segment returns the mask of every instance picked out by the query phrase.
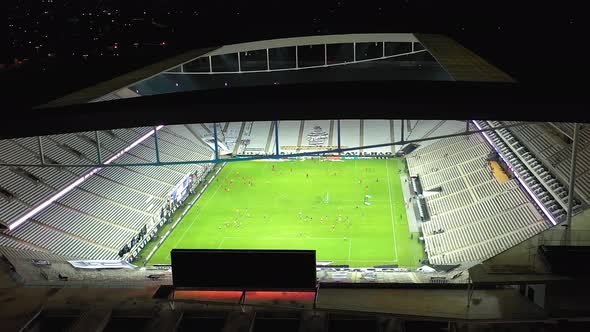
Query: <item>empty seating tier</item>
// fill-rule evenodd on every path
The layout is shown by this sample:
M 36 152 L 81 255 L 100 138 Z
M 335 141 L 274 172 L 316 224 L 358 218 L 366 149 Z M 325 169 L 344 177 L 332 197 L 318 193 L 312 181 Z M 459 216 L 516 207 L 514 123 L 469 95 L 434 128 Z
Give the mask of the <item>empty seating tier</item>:
M 571 164 L 572 143 L 574 124 L 570 123 L 550 123 L 546 124 L 509 121 L 504 121 L 503 124 L 522 124 L 522 125 L 510 128 L 509 131 L 516 139 L 532 152 L 542 165 L 551 173 L 550 175 L 560 182 L 563 187 L 567 189 Z M 575 189 L 575 193 L 586 205 L 590 204 L 590 127 L 581 124 L 576 170 Z
M 203 175 L 208 167 L 204 163 L 157 167 L 145 166 L 105 167 L 38 213 L 14 230 L 8 231 L 0 237 L 0 246 L 45 251 L 79 259 L 116 259 L 120 250 L 126 245 L 146 226 L 159 221 L 161 208 L 166 204 L 167 196 L 183 178 L 189 174 Z M 11 197 L 0 197 L 0 218 L 5 224 L 9 224 L 28 210 L 54 195 L 89 171 L 90 167 L 66 168 L 46 168 L 30 167 L 16 168 L 0 167 L 0 186 Z M 152 135 L 119 157 L 115 162 L 128 164 L 149 162 L 155 159 L 155 145 L 152 128 L 119 129 L 98 132 L 101 148 L 101 160 L 105 161 L 152 131 Z M 42 139 L 45 161 L 49 163 L 74 164 L 86 165 L 96 163 L 98 159 L 94 132 L 48 136 Z M 158 144 L 161 160 L 184 162 L 194 160 L 209 161 L 213 156 L 213 151 L 194 134 L 194 129 L 186 126 L 168 126 L 158 131 Z M 15 163 L 39 163 L 38 142 L 34 137 L 0 141 L 0 161 Z
M 550 227 L 550 223 L 544 219 L 530 200 L 525 191 L 515 179 L 500 184 L 488 168 L 486 159 L 492 149 L 480 134 L 443 139 L 415 151 L 406 157 L 411 175 L 419 177 L 425 190 L 425 200 L 430 213 L 430 221 L 421 223 L 421 228 L 424 238 L 429 261 L 434 264 L 452 264 L 467 261 L 482 261 L 495 255 Z M 437 188 L 440 192 L 428 191 Z
M 515 173 L 521 178 L 536 200 L 547 210 L 554 222 L 562 221 L 565 219 L 567 206 L 569 199 L 567 189 L 554 175 L 552 171 L 548 168 L 536 154 L 528 150 L 511 132 L 506 129 L 498 129 L 500 130 L 489 131 L 486 135 L 510 165 Z M 502 124 L 497 121 L 477 121 L 481 127 L 486 128 L 496 127 Z M 574 198 L 574 211 L 582 209 L 582 204 L 578 199 Z

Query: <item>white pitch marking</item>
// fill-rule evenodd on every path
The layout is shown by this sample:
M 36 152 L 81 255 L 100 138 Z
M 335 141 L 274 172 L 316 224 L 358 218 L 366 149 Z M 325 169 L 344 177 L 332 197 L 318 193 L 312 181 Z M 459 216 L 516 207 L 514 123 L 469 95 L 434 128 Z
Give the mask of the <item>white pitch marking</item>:
M 386 169 L 388 186 L 389 198 L 389 203 L 391 220 L 392 228 L 392 233 L 394 242 L 395 258 L 396 262 L 398 260 L 397 243 L 395 235 L 395 227 L 392 203 L 392 198 L 390 182 L 390 177 L 389 173 L 388 164 L 389 160 L 386 160 Z
M 213 198 L 219 190 L 220 187 L 221 189 L 221 185 L 219 185 L 214 193 L 208 201 L 204 204 L 202 208 L 198 210 L 197 214 L 189 226 L 185 231 L 181 237 L 176 243 L 173 248 L 175 248 L 179 245 L 177 244 L 180 243 L 188 231 L 188 230 L 192 228 L 192 226 L 197 218 L 196 218 L 204 209 L 212 200 Z
M 218 250 L 219 249 L 223 246 L 222 245 L 226 238 L 224 238 L 226 237 L 222 238 L 218 246 Z
M 351 244 L 352 240 L 350 239 L 348 240 L 349 244 L 348 259 L 349 264 L 350 264 L 351 252 Z

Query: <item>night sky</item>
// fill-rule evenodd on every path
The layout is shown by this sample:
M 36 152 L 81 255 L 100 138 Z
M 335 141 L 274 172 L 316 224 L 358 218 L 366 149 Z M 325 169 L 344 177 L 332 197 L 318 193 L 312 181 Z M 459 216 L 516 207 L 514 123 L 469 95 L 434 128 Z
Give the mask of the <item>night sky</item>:
M 379 32 L 421 32 L 447 34 L 516 78 L 523 84 L 553 86 L 560 89 L 574 87 L 585 80 L 589 72 L 587 46 L 589 26 L 584 1 L 564 0 L 560 1 L 474 0 L 470 1 L 418 0 L 361 1 L 341 0 L 317 1 L 153 0 L 4 0 L 8 15 L 8 49 L 1 61 L 0 82 L 8 87 L 7 100 L 16 107 L 29 107 L 146 65 L 188 49 L 264 39 L 319 34 Z

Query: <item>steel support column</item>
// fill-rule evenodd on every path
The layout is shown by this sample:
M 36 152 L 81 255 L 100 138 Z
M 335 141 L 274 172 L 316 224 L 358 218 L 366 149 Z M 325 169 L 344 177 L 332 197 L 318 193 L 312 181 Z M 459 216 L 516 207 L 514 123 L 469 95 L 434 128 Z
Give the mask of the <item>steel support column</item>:
M 472 280 L 471 277 L 468 277 L 467 286 L 467 306 L 468 310 L 470 308 L 473 295 L 474 291 L 474 285 Z
M 404 121 L 403 119 L 399 121 L 401 121 L 401 139 L 402 145 L 405 139 L 404 134 Z
M 153 127 L 154 135 L 155 148 L 156 160 L 157 163 L 160 163 L 160 157 L 159 153 L 158 138 L 157 134 L 158 130 L 155 128 L 157 127 Z
M 44 153 L 43 148 L 42 138 L 41 136 L 37 136 L 38 145 L 40 157 L 41 165 L 44 165 L 45 163 Z
M 100 143 L 100 138 L 98 132 L 99 131 L 95 131 L 95 139 L 97 150 L 97 160 L 98 164 L 102 164 L 101 150 Z
M 277 120 L 275 120 L 275 153 L 277 158 L 278 158 L 280 154 L 279 153 L 279 140 L 278 127 L 279 121 Z
M 574 191 L 575 183 L 575 172 L 576 168 L 577 152 L 578 154 L 577 148 L 579 140 L 579 130 L 580 124 L 575 122 L 574 131 L 573 144 L 572 149 L 570 170 L 569 179 L 568 205 L 567 216 L 566 224 L 567 224 L 569 229 L 571 229 L 571 224 L 573 212 Z
M 339 151 L 341 148 L 341 126 L 340 119 L 338 119 L 337 122 L 337 147 Z
M 216 161 L 217 160 L 219 159 L 218 144 L 217 126 L 217 123 L 213 123 L 214 126 L 213 131 L 215 157 Z

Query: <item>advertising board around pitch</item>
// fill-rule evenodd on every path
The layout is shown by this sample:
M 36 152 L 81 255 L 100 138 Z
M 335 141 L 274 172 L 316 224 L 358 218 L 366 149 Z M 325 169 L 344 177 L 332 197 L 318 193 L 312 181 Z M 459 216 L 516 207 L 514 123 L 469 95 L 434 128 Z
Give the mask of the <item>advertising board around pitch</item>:
M 264 290 L 307 291 L 315 290 L 316 284 L 316 255 L 315 250 L 224 250 L 202 249 L 172 249 L 171 254 L 173 284 L 176 289 L 227 290 L 241 290 L 245 291 Z

